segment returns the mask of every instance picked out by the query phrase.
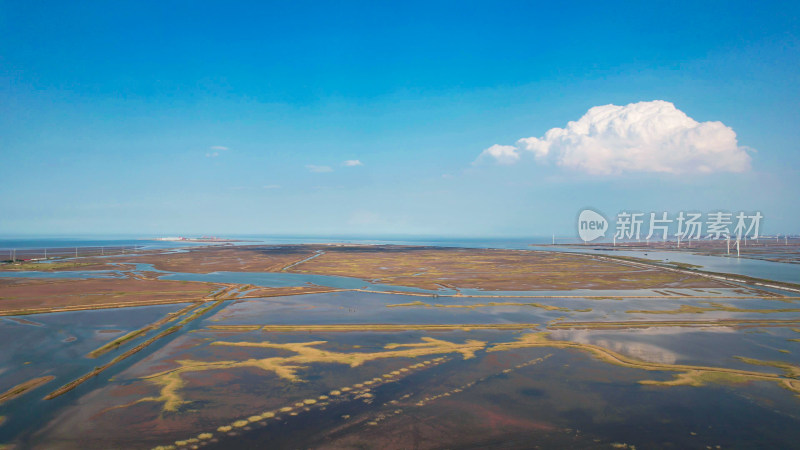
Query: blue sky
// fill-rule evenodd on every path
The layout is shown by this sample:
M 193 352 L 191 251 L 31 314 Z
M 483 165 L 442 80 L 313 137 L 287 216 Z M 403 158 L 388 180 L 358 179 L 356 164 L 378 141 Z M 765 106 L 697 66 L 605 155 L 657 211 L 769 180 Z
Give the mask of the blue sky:
M 577 2 L 562 7 L 542 2 L 296 2 L 274 3 L 146 2 L 0 2 L 0 235 L 41 234 L 231 234 L 527 236 L 573 233 L 576 214 L 587 205 L 612 216 L 622 210 L 659 211 L 762 211 L 767 233 L 800 233 L 800 211 L 796 198 L 800 181 L 800 46 L 797 2 Z M 697 122 L 720 122 L 734 131 L 737 143 L 752 159 L 746 170 L 674 173 L 638 169 L 601 174 L 572 169 L 558 161 L 538 161 L 526 152 L 517 164 L 505 165 L 476 159 L 494 144 L 510 145 L 578 120 L 592 107 L 665 100 Z

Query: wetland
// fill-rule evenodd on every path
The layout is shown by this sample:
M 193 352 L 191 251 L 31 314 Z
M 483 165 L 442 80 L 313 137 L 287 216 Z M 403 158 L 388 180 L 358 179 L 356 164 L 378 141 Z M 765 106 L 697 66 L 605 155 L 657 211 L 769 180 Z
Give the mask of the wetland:
M 308 245 L 247 245 L 145 250 L 133 254 L 78 258 L 72 267 L 60 260 L 0 268 L 0 336 L 6 341 L 0 360 L 0 443 L 8 448 L 261 448 L 266 441 L 279 448 L 458 448 L 475 446 L 601 448 L 792 447 L 800 436 L 800 297 L 794 291 L 664 268 L 660 264 L 559 251 L 446 248 L 433 246 L 312 244 Z

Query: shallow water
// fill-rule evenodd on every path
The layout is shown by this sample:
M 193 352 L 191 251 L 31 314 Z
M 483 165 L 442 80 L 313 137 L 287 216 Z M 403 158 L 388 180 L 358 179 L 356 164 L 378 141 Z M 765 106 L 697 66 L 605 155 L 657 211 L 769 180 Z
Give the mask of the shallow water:
M 0 318 L 0 339 L 3 343 L 3 350 L 0 354 L 0 393 L 27 380 L 52 374 L 55 379 L 18 398 L 0 404 L 0 415 L 8 418 L 0 429 L 0 442 L 8 441 L 25 431 L 29 432 L 42 424 L 45 419 L 76 399 L 71 393 L 53 400 L 41 399 L 48 393 L 115 357 L 120 351 L 113 351 L 95 359 L 86 358 L 87 353 L 120 336 L 137 329 L 185 306 L 185 304 L 175 304 L 129 308 L 53 313 Z M 93 388 L 103 384 L 114 374 L 114 369 L 103 373 L 100 378 L 89 381 L 72 392 L 79 394 L 89 392 Z
M 0 319 L 0 337 L 5 343 L 0 358 L 0 392 L 28 379 L 53 373 L 57 379 L 0 407 L 6 422 L 0 426 L 0 441 L 36 448 L 151 448 L 211 433 L 210 448 L 262 448 L 265 442 L 287 448 L 326 446 L 386 448 L 451 447 L 597 448 L 621 442 L 643 448 L 767 447 L 789 448 L 800 438 L 800 398 L 771 381 L 695 386 L 648 386 L 640 380 L 672 380 L 677 372 L 615 366 L 580 350 L 543 347 L 489 351 L 494 345 L 513 342 L 531 331 L 549 331 L 552 339 L 595 345 L 644 362 L 721 367 L 765 373 L 781 373 L 778 367 L 749 365 L 735 356 L 800 365 L 800 326 L 700 327 L 661 326 L 621 329 L 547 328 L 554 323 L 590 321 L 710 321 L 722 319 L 800 320 L 800 314 L 792 311 L 765 313 L 752 310 L 800 309 L 800 302 L 758 298 L 748 289 L 669 289 L 692 298 L 669 297 L 656 290 L 491 292 L 461 289 L 468 297 L 449 297 L 454 291 L 429 291 L 378 284 L 355 278 L 301 274 L 220 272 L 196 274 L 156 271 L 149 264 L 137 264 L 134 270 L 162 272 L 164 279 L 237 283 L 273 287 L 315 285 L 374 292 L 340 292 L 230 301 L 55 400 L 41 400 L 47 393 L 142 341 L 135 341 L 96 360 L 84 357 L 91 349 L 183 307 L 176 305 L 33 315 Z M 435 324 L 516 324 L 536 324 L 521 330 L 418 330 L 333 332 L 301 329 L 288 332 L 220 330 L 213 327 L 250 325 Z M 337 356 L 338 360 L 317 355 L 282 366 L 298 377 L 294 381 L 265 365 L 224 367 L 230 364 L 296 355 L 291 343 L 302 343 Z M 181 367 L 186 361 L 208 370 L 185 373 L 174 391 L 183 401 L 175 412 L 165 411 L 157 376 Z M 122 271 L 4 272 L 0 276 L 71 278 L 125 275 Z M 432 347 L 439 350 L 420 356 L 374 357 L 356 365 L 349 362 L 355 353 L 377 353 Z M 342 394 L 320 401 L 320 395 L 395 373 L 363 394 Z M 677 310 L 683 305 L 708 308 L 711 302 L 751 311 L 708 311 L 697 314 L 658 314 L 652 312 Z M 295 408 L 274 418 L 246 422 L 251 416 L 289 406 Z M 472 340 L 481 343 L 472 355 L 456 350 Z M 389 290 L 431 294 L 427 296 L 378 293 Z M 247 424 L 227 431 L 217 430 L 242 420 Z M 242 342 L 259 345 L 255 347 L 223 345 Z M 531 294 L 537 298 L 495 297 Z M 433 362 L 421 368 L 411 368 L 424 360 Z
M 281 287 L 302 286 L 311 284 L 340 289 L 363 289 L 387 291 L 397 291 L 427 293 L 456 293 L 452 290 L 444 290 L 434 291 L 410 287 L 395 286 L 369 282 L 359 278 L 336 276 L 279 272 L 226 272 L 222 271 L 204 274 L 188 273 L 172 273 L 160 277 L 160 279 L 169 280 L 198 281 L 228 283 L 253 284 L 258 286 L 271 287 Z
M 92 448 L 146 448 L 213 433 L 212 448 L 255 448 L 267 441 L 279 447 L 356 446 L 379 448 L 437 445 L 456 448 L 495 445 L 588 448 L 618 442 L 640 447 L 768 446 L 789 447 L 800 435 L 800 399 L 772 382 L 750 382 L 744 385 L 712 384 L 701 386 L 642 386 L 641 380 L 670 380 L 676 373 L 613 366 L 583 351 L 544 347 L 489 351 L 496 344 L 512 342 L 532 330 L 370 331 L 222 331 L 210 329 L 219 325 L 320 324 L 475 324 L 536 323 L 543 331 L 552 320 L 703 320 L 711 318 L 799 318 L 797 313 L 762 314 L 721 312 L 676 315 L 628 314 L 629 309 L 673 309 L 682 304 L 703 305 L 704 299 L 536 299 L 536 303 L 572 307 L 573 311 L 549 311 L 538 307 L 501 305 L 469 308 L 390 307 L 386 305 L 419 302 L 447 305 L 481 305 L 497 298 L 432 298 L 364 292 L 340 292 L 230 301 L 106 373 L 53 401 L 38 400 L 45 393 L 99 363 L 81 356 L 116 334 L 97 334 L 100 329 L 130 330 L 160 317 L 170 307 L 152 307 L 25 316 L 37 324 L 21 324 L 10 319 L 0 320 L 0 337 L 22 333 L 15 350 L 4 355 L 4 367 L 19 366 L 26 359 L 34 359 L 34 371 L 18 378 L 40 376 L 54 356 L 67 363 L 53 382 L 1 407 L 0 414 L 9 416 L 7 426 L 0 427 L 0 439 L 35 447 Z M 657 327 L 613 330 L 550 329 L 552 339 L 597 345 L 645 362 L 723 367 L 778 374 L 779 368 L 747 364 L 734 356 L 800 364 L 799 332 L 787 327 L 709 328 Z M 474 357 L 446 349 L 424 356 L 371 359 L 356 365 L 311 359 L 296 366 L 297 382 L 257 367 L 226 368 L 214 365 L 203 371 L 182 375 L 183 385 L 176 391 L 185 402 L 177 412 L 164 412 L 162 401 L 131 402 L 158 395 L 160 387 L 146 378 L 180 366 L 180 361 L 197 361 L 201 364 L 290 357 L 294 353 L 280 345 L 303 342 L 335 354 L 374 353 L 416 348 L 438 342 L 460 344 L 479 341 Z M 773 309 L 799 306 L 775 300 L 707 297 L 712 300 L 747 309 Z M 318 396 L 394 372 L 393 378 L 370 387 L 367 396 L 346 393 L 320 401 Z M 288 406 L 295 409 L 261 421 L 247 422 L 247 417 Z M 217 428 L 245 419 L 245 426 L 221 433 Z M 220 343 L 271 343 L 274 347 L 227 346 Z M 413 368 L 417 363 L 442 358 L 425 367 Z M 76 342 L 63 342 L 65 336 L 77 336 Z M 751 426 L 740 429 L 745 416 Z M 311 398 L 315 403 L 293 406 Z
M 439 447 L 456 448 L 533 448 L 609 448 L 612 443 L 625 443 L 641 448 L 759 447 L 790 448 L 800 435 L 796 426 L 797 404 L 772 385 L 739 387 L 735 395 L 726 387 L 679 387 L 664 389 L 645 387 L 638 384 L 641 374 L 597 362 L 578 353 L 535 349 L 500 356 L 482 355 L 470 360 L 453 359 L 442 365 L 374 389 L 375 399 L 369 406 L 357 400 L 342 403 L 326 411 L 312 410 L 295 417 L 285 417 L 231 436 L 223 434 L 210 448 L 260 448 L 266 442 L 281 448 L 302 448 L 322 446 L 385 448 Z M 513 365 L 552 355 L 541 363 L 502 373 Z M 447 393 L 453 393 L 418 406 L 415 402 Z
M 581 248 L 538 246 L 530 246 L 531 250 L 558 251 L 574 253 L 585 253 L 614 256 L 624 256 L 690 264 L 701 266 L 699 270 L 712 272 L 736 274 L 757 278 L 794 283 L 800 283 L 800 264 L 785 263 L 745 258 L 700 255 L 686 252 L 672 251 L 640 251 L 596 249 L 589 246 Z

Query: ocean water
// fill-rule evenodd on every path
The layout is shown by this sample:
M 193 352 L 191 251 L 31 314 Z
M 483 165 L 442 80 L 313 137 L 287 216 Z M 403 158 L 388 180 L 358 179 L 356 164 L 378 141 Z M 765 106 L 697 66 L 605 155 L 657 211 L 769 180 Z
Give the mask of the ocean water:
M 111 238 L 59 238 L 0 238 L 0 252 L 4 251 L 13 250 L 69 248 L 102 247 L 133 247 L 149 249 L 183 247 L 197 245 L 197 243 L 192 243 L 176 241 L 160 241 L 152 239 L 141 239 L 129 238 L 125 239 Z
M 508 238 L 448 238 L 444 237 L 410 238 L 363 239 L 349 237 L 323 237 L 301 236 L 296 237 L 255 235 L 224 236 L 224 238 L 235 240 L 234 245 L 270 244 L 268 245 L 330 243 L 357 244 L 414 245 L 426 245 L 448 247 L 525 249 L 532 244 L 551 244 L 551 237 Z M 116 238 L 97 236 L 99 237 L 50 237 L 0 238 L 0 251 L 14 249 L 28 249 L 90 247 L 134 246 L 146 249 L 167 248 L 177 248 L 201 245 L 216 244 L 212 242 L 161 241 L 150 238 Z

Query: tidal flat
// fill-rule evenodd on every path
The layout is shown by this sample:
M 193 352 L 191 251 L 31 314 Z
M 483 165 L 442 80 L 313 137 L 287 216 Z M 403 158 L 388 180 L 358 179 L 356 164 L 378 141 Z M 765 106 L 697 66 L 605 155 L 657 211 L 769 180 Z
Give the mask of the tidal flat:
M 265 441 L 276 448 L 321 447 L 412 448 L 473 447 L 665 448 L 792 447 L 800 437 L 800 303 L 797 294 L 622 262 L 562 253 L 395 246 L 310 246 L 198 248 L 178 253 L 165 251 L 107 258 L 113 278 L 70 277 L 70 270 L 56 270 L 64 276 L 0 278 L 0 302 L 9 300 L 6 317 L 0 317 L 0 336 L 8 342 L 0 358 L 0 417 L 0 444 L 15 448 L 263 448 Z

